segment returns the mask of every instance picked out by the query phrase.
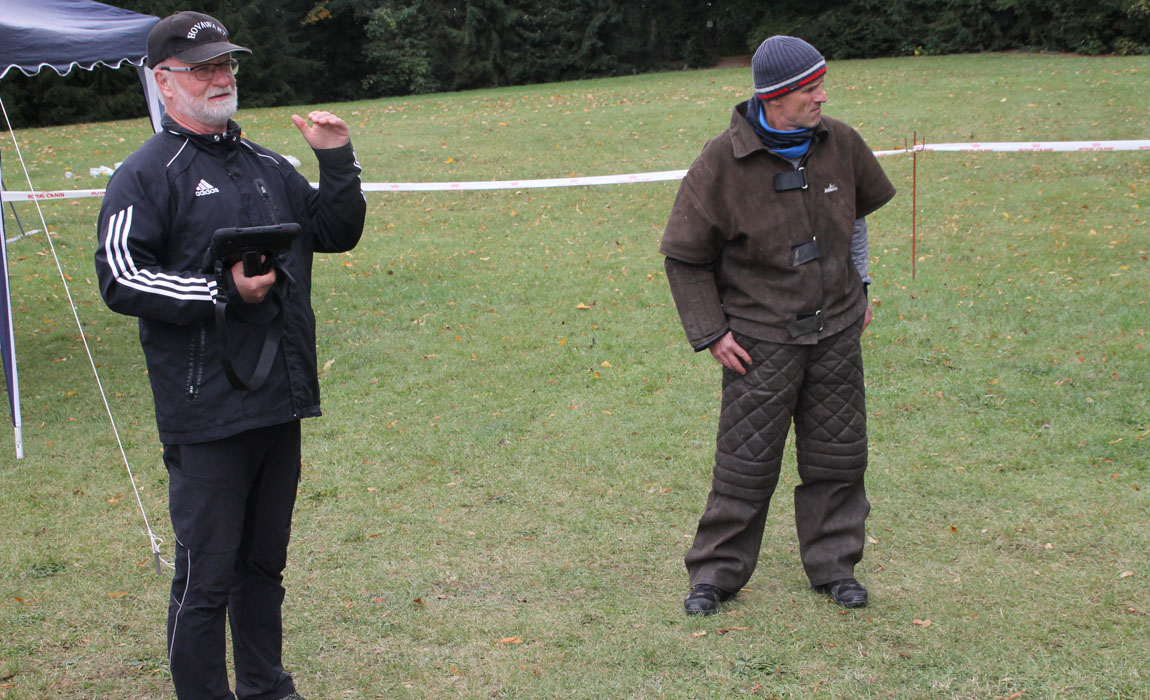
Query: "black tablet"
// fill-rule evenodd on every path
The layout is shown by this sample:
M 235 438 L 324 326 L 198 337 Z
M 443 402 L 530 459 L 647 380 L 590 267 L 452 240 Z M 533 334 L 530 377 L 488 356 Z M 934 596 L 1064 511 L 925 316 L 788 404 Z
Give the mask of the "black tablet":
M 253 250 L 268 253 L 289 250 L 301 227 L 293 222 L 273 225 L 245 227 L 218 228 L 212 235 L 212 248 L 215 259 L 224 261 L 237 257 L 244 252 Z
M 210 271 L 217 261 L 229 266 L 242 259 L 245 263 L 245 275 L 252 276 L 265 273 L 271 267 L 260 263 L 262 255 L 268 262 L 277 253 L 289 250 L 301 227 L 295 223 L 284 223 L 274 225 L 220 228 L 213 232 L 210 247 L 205 259 L 205 271 Z

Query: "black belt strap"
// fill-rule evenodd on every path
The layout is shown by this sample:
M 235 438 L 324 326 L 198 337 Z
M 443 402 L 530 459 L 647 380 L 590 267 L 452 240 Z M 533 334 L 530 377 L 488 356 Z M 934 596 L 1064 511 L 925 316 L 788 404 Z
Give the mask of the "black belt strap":
M 774 176 L 773 181 L 775 191 L 779 192 L 797 189 L 807 189 L 808 185 L 806 179 L 804 166 L 794 170 L 779 173 Z
M 215 315 L 218 343 L 224 371 L 231 385 L 238 390 L 254 390 L 259 388 L 268 377 L 276 355 L 282 333 L 284 312 L 282 306 L 269 326 L 257 364 L 251 376 L 246 380 L 238 375 L 232 361 L 229 334 L 226 321 L 226 312 L 227 302 L 222 298 L 215 303 Z
M 808 314 L 800 314 L 795 321 L 787 323 L 787 329 L 791 336 L 795 338 L 812 333 L 820 332 L 823 328 L 821 310 Z
M 820 251 L 817 239 L 813 237 L 811 240 L 792 246 L 791 250 L 793 266 L 798 266 L 817 259 L 820 257 Z

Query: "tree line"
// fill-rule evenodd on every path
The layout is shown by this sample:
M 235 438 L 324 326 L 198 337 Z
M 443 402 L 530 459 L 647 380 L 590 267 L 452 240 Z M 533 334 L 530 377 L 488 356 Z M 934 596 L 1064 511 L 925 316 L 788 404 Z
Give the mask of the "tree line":
M 190 6 L 224 21 L 235 42 L 254 49 L 243 61 L 241 100 L 246 107 L 326 103 L 390 96 L 601 77 L 713 65 L 721 56 L 751 54 L 762 39 L 775 33 L 804 37 L 831 59 L 1015 50 L 1134 55 L 1150 54 L 1150 0 L 711 0 L 282 0 L 272 3 L 255 0 L 112 0 L 113 5 L 159 17 Z M 47 69 L 31 79 L 13 70 L 0 83 L 0 93 L 15 123 L 45 125 L 139 117 L 144 110 L 134 69 L 77 71 L 64 78 Z

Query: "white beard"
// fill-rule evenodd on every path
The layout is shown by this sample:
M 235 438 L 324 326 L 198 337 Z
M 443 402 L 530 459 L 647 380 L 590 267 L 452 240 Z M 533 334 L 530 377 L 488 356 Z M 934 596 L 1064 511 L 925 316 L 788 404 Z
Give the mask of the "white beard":
M 200 123 L 213 128 L 221 132 L 226 129 L 227 122 L 236 112 L 238 108 L 238 88 L 233 87 L 229 96 L 226 100 L 209 102 L 207 97 L 196 99 L 185 92 L 182 85 L 176 81 L 172 81 L 172 109 Z

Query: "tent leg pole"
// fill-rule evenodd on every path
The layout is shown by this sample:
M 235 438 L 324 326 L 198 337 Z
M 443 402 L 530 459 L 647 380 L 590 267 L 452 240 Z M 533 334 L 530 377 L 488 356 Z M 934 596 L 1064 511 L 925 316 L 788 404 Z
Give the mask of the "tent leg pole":
M 4 314 L 0 327 L 4 332 L 0 340 L 0 353 L 2 353 L 2 364 L 6 377 L 12 421 L 14 429 L 16 454 L 18 459 L 23 459 L 23 451 L 18 373 L 15 350 L 13 318 L 11 308 L 10 288 L 8 284 L 8 265 L 6 247 L 5 230 L 2 213 L 3 189 L 2 169 L 0 171 L 0 277 L 0 289 L 3 297 L 0 301 L 0 313 Z
M 20 230 L 20 238 L 28 235 L 16 210 L 13 202 L 8 202 L 12 215 Z M 0 191 L 6 190 L 6 184 L 0 178 Z

